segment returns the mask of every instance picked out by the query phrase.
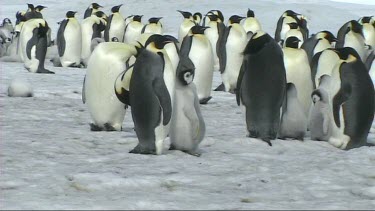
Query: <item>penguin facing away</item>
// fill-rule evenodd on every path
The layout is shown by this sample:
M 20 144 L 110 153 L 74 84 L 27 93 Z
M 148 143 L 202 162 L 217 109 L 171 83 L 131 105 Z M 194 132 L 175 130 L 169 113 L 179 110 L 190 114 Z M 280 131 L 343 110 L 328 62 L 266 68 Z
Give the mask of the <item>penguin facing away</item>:
M 181 57 L 177 70 L 177 78 L 174 104 L 173 108 L 170 133 L 171 144 L 170 149 L 173 150 L 180 150 L 189 154 L 197 156 L 201 156 L 197 151 L 199 143 L 203 140 L 205 133 L 205 123 L 200 109 L 198 96 L 193 82 L 194 74 L 194 65 L 188 57 Z
M 262 29 L 261 25 L 259 21 L 255 16 L 254 11 L 250 9 L 248 9 L 247 13 L 247 17 L 243 20 L 242 25 L 246 33 L 249 35 L 249 34 L 250 32 L 252 36 L 256 31 L 262 30 Z M 251 36 L 248 36 L 248 37 L 249 38 Z
M 119 12 L 120 8 L 121 8 L 122 4 L 112 7 L 111 12 L 113 13 L 109 16 L 108 21 L 108 22 L 104 31 L 104 38 L 106 42 L 111 41 L 112 41 L 113 38 L 117 38 L 118 40 L 122 42 L 123 40 L 125 28 L 126 26 L 125 21 L 123 17 Z
M 282 50 L 276 41 L 269 35 L 262 31 L 257 31 L 252 37 L 246 46 L 244 53 L 244 57 L 240 72 L 238 77 L 237 84 L 238 89 L 236 95 L 237 104 L 245 107 L 245 112 L 247 129 L 251 138 L 258 138 L 266 142 L 272 147 L 270 140 L 276 139 L 280 124 L 280 112 L 286 91 L 286 76 Z M 269 63 L 269 58 L 273 58 L 273 62 Z

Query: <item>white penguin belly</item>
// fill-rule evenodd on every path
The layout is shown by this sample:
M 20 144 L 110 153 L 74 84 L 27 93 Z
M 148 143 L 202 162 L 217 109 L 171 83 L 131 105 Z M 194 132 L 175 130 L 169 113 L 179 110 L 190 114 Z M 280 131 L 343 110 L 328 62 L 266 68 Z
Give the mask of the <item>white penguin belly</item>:
M 81 59 L 87 63 L 88 60 L 91 54 L 91 42 L 93 33 L 92 24 L 91 22 L 87 21 L 85 22 L 86 18 L 82 23 L 81 30 L 82 28 L 82 46 L 81 55 Z
M 121 43 L 123 40 L 125 28 L 126 27 L 124 19 L 118 14 L 114 14 L 112 19 L 110 28 L 109 32 L 109 36 L 110 40 L 114 37 L 118 38 L 118 39 Z
M 363 24 L 363 32 L 365 39 L 365 44 L 370 45 L 371 45 L 374 50 L 375 48 L 375 28 L 371 25 L 367 23 Z
M 317 70 L 315 78 L 315 84 L 317 88 L 319 85 L 319 78 L 323 75 L 331 75 L 334 67 L 339 60 L 339 58 L 337 54 L 331 50 L 324 50 L 321 55 L 319 59 L 318 64 Z
M 364 39 L 361 37 L 355 34 L 351 31 L 346 34 L 345 39 L 344 47 L 351 47 L 356 50 L 360 57 L 363 62 L 367 61 L 366 60 L 365 44 Z
M 214 70 L 219 70 L 219 59 L 217 55 L 216 48 L 217 42 L 219 37 L 218 33 L 217 26 L 211 26 L 212 24 L 209 25 L 213 28 L 209 28 L 205 30 L 205 34 L 209 40 L 211 45 L 212 52 L 214 61 Z
M 313 54 L 314 55 L 324 50 L 332 47 L 328 40 L 324 39 L 321 40 L 320 39 L 314 49 Z
M 179 45 L 180 47 L 184 38 L 188 33 L 191 28 L 195 25 L 194 22 L 193 22 L 189 20 L 184 20 L 180 26 L 178 36 Z
M 145 29 L 144 33 L 160 34 L 162 35 L 163 33 L 162 29 L 160 25 L 153 24 L 149 24 Z
M 134 21 L 130 23 L 129 23 L 126 29 L 124 37 L 124 42 L 127 43 L 131 43 L 139 39 L 143 26 L 144 25 L 138 22 Z
M 78 22 L 78 21 L 74 20 L 70 20 L 67 25 L 64 32 L 65 44 L 65 50 L 64 54 L 60 59 L 61 63 L 63 67 L 67 67 L 73 64 L 78 65 L 80 64 L 81 55 L 82 47 L 82 38 L 81 27 Z

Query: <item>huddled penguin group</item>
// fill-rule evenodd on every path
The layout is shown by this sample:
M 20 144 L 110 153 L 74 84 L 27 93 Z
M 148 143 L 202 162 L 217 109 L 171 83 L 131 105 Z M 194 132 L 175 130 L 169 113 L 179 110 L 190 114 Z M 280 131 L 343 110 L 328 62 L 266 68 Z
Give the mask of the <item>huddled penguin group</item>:
M 291 139 L 304 140 L 307 136 L 314 140 L 325 141 L 340 149 L 350 149 L 370 145 L 366 140 L 374 118 L 375 96 L 373 81 L 375 77 L 374 61 L 375 55 L 375 16 L 366 16 L 344 23 L 335 36 L 332 32 L 325 30 L 310 34 L 306 16 L 287 9 L 278 19 L 274 36 L 264 31 L 253 10 L 248 9 L 246 15 L 230 15 L 226 23 L 223 13 L 219 10 L 209 10 L 203 17 L 201 12 L 178 11 L 183 17 L 176 37 L 164 33 L 162 17 L 150 17 L 147 24 L 142 23 L 142 15 L 121 16 L 122 4 L 113 6 L 108 17 L 102 10 L 103 6 L 93 2 L 86 10 L 81 23 L 75 18 L 77 11 L 67 11 L 65 17 L 59 24 L 56 39 L 51 40 L 51 29 L 41 12 L 46 6 L 29 4 L 26 12 L 17 12 L 14 28 L 9 18 L 4 20 L 0 28 L 0 61 L 21 61 L 28 71 L 36 73 L 53 73 L 44 67 L 45 59 L 49 57 L 56 67 L 87 68 L 82 90 L 82 101 L 87 105 L 92 121 L 90 127 L 92 131 L 121 131 L 126 111 L 130 107 L 135 130 L 139 143 L 129 152 L 143 154 L 162 154 L 164 140 L 169 136 L 172 150 L 179 150 L 199 157 L 198 145 L 205 138 L 206 126 L 200 108 L 201 104 L 210 104 L 213 76 L 216 71 L 221 74 L 222 84 L 214 90 L 235 93 L 237 104 L 242 108 L 248 136 L 262 140 L 271 146 L 274 139 Z M 55 56 L 48 55 L 53 49 L 57 52 Z

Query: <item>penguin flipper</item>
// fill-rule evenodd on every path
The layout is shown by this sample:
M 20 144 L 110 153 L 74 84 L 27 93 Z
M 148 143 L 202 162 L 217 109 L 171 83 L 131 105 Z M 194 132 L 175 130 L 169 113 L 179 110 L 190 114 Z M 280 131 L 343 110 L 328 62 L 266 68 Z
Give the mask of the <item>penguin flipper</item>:
M 334 120 L 338 128 L 339 126 L 340 128 L 340 111 L 341 105 L 349 99 L 352 90 L 350 85 L 347 83 L 343 83 L 342 81 L 341 87 L 337 94 L 334 96 L 332 101 L 333 107 L 333 112 Z
M 28 59 L 32 60 L 31 59 L 31 50 L 35 45 L 35 49 L 38 42 L 38 32 L 39 28 L 34 28 L 33 31 L 33 35 L 31 39 L 27 42 L 26 48 L 26 52 Z
M 82 101 L 84 105 L 86 101 L 85 90 L 85 82 L 86 76 L 85 76 L 83 81 L 82 94 Z
M 219 60 L 219 69 L 220 73 L 223 73 L 225 69 L 226 63 L 226 47 L 227 38 L 228 38 L 231 26 L 227 28 L 223 23 L 219 23 L 218 25 L 218 29 L 219 37 L 217 43 L 216 49 Z
M 125 88 L 129 88 L 130 83 L 130 79 L 128 80 L 127 81 L 126 74 L 129 72 L 127 71 L 132 71 L 133 65 L 131 65 L 131 66 L 121 73 L 119 75 L 116 80 L 114 85 L 115 93 L 118 99 L 123 103 L 130 106 L 130 92 Z M 130 78 L 132 73 L 133 72 L 130 72 Z
M 199 101 L 196 90 L 196 87 L 194 86 L 193 90 L 195 94 L 194 103 L 194 107 L 199 120 L 198 135 L 196 138 L 196 140 L 200 141 L 204 139 L 206 128 L 205 124 L 200 108 Z
M 192 36 L 185 36 L 182 42 L 179 55 L 180 55 L 180 58 L 187 57 L 189 56 L 190 48 L 191 50 L 192 40 Z
M 87 8 L 85 11 L 84 15 L 84 19 L 86 19 L 86 18 L 91 16 L 92 10 L 91 8 Z
M 172 112 L 171 98 L 169 94 L 168 90 L 165 84 L 164 79 L 160 78 L 156 78 L 152 83 L 152 86 L 155 94 L 159 101 L 160 105 L 162 109 L 163 115 L 163 125 L 167 125 L 170 121 Z
M 236 92 L 236 97 L 237 105 L 240 106 L 241 89 L 242 80 L 245 72 L 247 68 L 247 61 L 248 60 L 244 59 L 242 64 L 240 70 L 237 81 Z
M 70 19 L 66 19 L 62 21 L 59 28 L 57 36 L 57 41 L 58 53 L 61 58 L 63 56 L 65 51 L 66 43 L 65 39 L 64 34 L 65 29 L 69 20 Z
M 275 32 L 275 36 L 274 38 L 276 42 L 279 42 L 281 39 L 280 35 L 282 27 L 283 19 L 285 18 L 281 17 L 280 17 L 277 23 L 277 26 Z
M 109 32 L 111 24 L 112 18 L 113 18 L 113 14 L 111 14 L 108 19 L 108 21 L 105 27 L 104 34 L 104 40 L 107 42 L 111 41 L 109 36 Z
M 345 23 L 339 30 L 337 36 L 337 41 L 335 47 L 336 48 L 340 48 L 344 47 L 345 37 L 348 32 L 348 30 L 350 30 L 349 26 L 349 22 Z
M 311 68 L 311 79 L 313 83 L 313 89 L 316 89 L 317 88 L 319 84 L 316 84 L 316 80 L 315 79 L 317 72 L 318 65 L 319 63 L 319 59 L 322 53 L 323 52 L 318 52 L 320 53 L 315 54 L 312 59 L 310 64 Z

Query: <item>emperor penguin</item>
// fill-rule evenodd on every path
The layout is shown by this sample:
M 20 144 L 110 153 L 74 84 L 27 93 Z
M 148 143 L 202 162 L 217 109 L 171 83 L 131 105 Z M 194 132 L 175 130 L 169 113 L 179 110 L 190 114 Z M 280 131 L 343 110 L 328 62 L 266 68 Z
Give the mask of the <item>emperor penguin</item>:
M 210 41 L 213 55 L 214 63 L 214 70 L 218 71 L 220 68 L 219 58 L 217 53 L 218 43 L 219 43 L 220 31 L 225 31 L 225 27 L 223 23 L 218 21 L 219 20 L 217 15 L 211 14 L 212 15 L 208 15 L 210 21 L 206 25 L 207 28 L 204 33 Z
M 84 19 L 88 18 L 89 17 L 96 12 L 99 11 L 100 8 L 102 8 L 102 6 L 96 3 L 92 3 L 85 11 L 84 15 Z
M 288 23 L 297 23 L 297 15 L 301 15 L 291 10 L 286 10 L 280 17 L 278 20 L 274 38 L 278 43 L 284 38 L 286 33 L 289 29 Z
M 199 25 L 201 24 L 202 16 L 203 15 L 199 12 L 197 12 L 193 14 L 193 18 L 195 23 Z
M 238 76 L 242 62 L 243 58 L 243 52 L 245 48 L 247 41 L 247 36 L 245 31 L 239 22 L 245 17 L 234 15 L 230 17 L 228 27 L 226 28 L 223 36 L 220 40 L 220 50 L 218 53 L 220 65 L 220 70 L 224 86 L 226 92 L 231 92 L 233 93 L 236 88 Z
M 285 40 L 289 38 L 290 37 L 296 37 L 301 41 L 298 44 L 298 48 L 300 48 L 304 41 L 304 36 L 297 23 L 288 23 L 290 29 L 285 33 L 285 37 L 283 39 L 283 47 L 285 47 Z
M 29 72 L 40 73 L 55 73 L 45 69 L 44 65 L 47 49 L 47 32 L 49 28 L 47 22 L 43 19 L 30 19 L 23 24 L 20 35 L 19 42 L 20 42 L 19 49 L 21 53 L 21 57 L 24 62 L 24 66 Z
M 207 13 L 203 19 L 202 27 L 203 26 L 207 26 L 210 20 L 208 16 L 210 15 L 214 15 L 218 16 L 218 22 L 220 22 L 224 24 L 224 18 L 223 13 L 219 10 L 218 10 L 214 9 L 216 10 L 211 10 L 207 12 Z
M 198 96 L 200 104 L 206 104 L 212 98 L 211 95 L 214 68 L 213 59 L 213 54 L 210 41 L 205 35 L 204 32 L 207 27 L 196 25 L 190 29 L 192 35 L 185 36 L 182 43 L 180 51 L 180 57 L 189 57 L 193 63 L 195 67 L 195 72 L 194 83 L 196 86 Z
M 292 139 L 303 140 L 307 129 L 307 116 L 303 107 L 298 98 L 298 91 L 293 83 L 287 83 L 286 90 L 286 97 L 283 104 L 282 109 L 282 114 L 279 133 L 278 136 L 281 139 Z
M 135 15 L 130 15 L 124 19 L 125 21 L 125 25 L 127 25 L 132 21 L 133 21 Z
M 286 92 L 286 73 L 283 58 L 283 54 L 282 50 L 276 41 L 268 34 L 262 31 L 257 31 L 248 42 L 244 51 L 244 56 L 240 72 L 238 77 L 237 84 L 236 99 L 238 104 L 244 109 L 245 113 L 248 136 L 254 138 L 258 138 L 266 142 L 272 147 L 270 140 L 276 139 L 280 125 L 281 109 Z M 272 58 L 272 62 L 269 62 L 269 58 Z
M 262 29 L 261 25 L 259 21 L 255 16 L 254 11 L 250 9 L 248 9 L 247 13 L 247 17 L 242 21 L 242 25 L 245 31 L 248 35 L 248 39 L 250 39 L 250 35 L 251 36 L 257 31 Z
M 101 32 L 105 30 L 106 25 L 106 21 L 103 17 L 98 17 L 102 15 L 99 12 L 99 16 L 97 16 L 97 12 L 92 15 L 91 16 L 84 19 L 81 24 L 82 39 L 82 43 L 81 60 L 84 65 L 87 66 L 88 60 L 91 54 L 91 43 L 94 38 L 101 38 Z
M 193 81 L 194 75 L 194 63 L 187 57 L 182 57 L 177 68 L 177 77 L 175 94 L 175 98 L 171 120 L 170 137 L 171 143 L 170 150 L 180 150 L 189 154 L 197 156 L 200 156 L 197 150 L 199 144 L 203 139 L 205 135 L 205 124 L 199 105 L 199 101 L 195 85 Z
M 374 16 L 363 16 L 359 21 L 359 23 L 363 26 L 362 29 L 363 34 L 365 39 L 365 44 L 368 45 L 369 45 L 373 48 L 371 49 L 375 49 L 375 20 Z
M 179 28 L 178 36 L 179 46 L 180 46 L 184 38 L 188 33 L 191 28 L 196 25 L 195 24 L 194 19 L 191 13 L 190 12 L 177 10 L 179 12 L 183 15 L 184 18 Z
M 350 149 L 368 145 L 367 138 L 374 118 L 375 100 L 375 95 L 374 86 L 366 68 L 356 50 L 349 47 L 335 49 L 335 51 L 341 59 L 336 65 L 331 76 L 332 78 L 332 82 L 329 91 L 329 95 L 331 99 L 333 112 L 333 119 L 335 123 L 334 132 L 334 137 L 341 136 L 348 136 L 350 140 L 339 138 L 329 140 L 330 143 L 335 146 L 342 149 Z
M 309 63 L 311 63 L 313 56 L 318 53 L 326 49 L 334 47 L 337 40 L 335 36 L 329 31 L 324 30 L 317 33 L 313 35 L 309 38 L 302 44 L 301 48 L 304 49 L 307 54 L 309 61 Z
M 111 41 L 114 37 L 118 39 L 118 40 L 122 42 L 123 40 L 125 28 L 126 26 L 125 21 L 123 17 L 120 13 L 119 11 L 122 4 L 121 4 L 111 8 L 111 11 L 113 13 L 109 16 L 107 25 L 106 26 L 104 33 L 104 38 L 106 42 Z
M 365 47 L 365 39 L 363 33 L 363 26 L 360 24 L 355 20 L 351 20 L 343 25 L 339 30 L 337 36 L 338 41 L 336 43 L 336 48 L 350 47 L 356 50 L 359 55 L 360 56 L 362 61 L 365 62 L 367 58 L 368 52 L 367 54 L 367 50 Z
M 124 36 L 124 39 L 123 39 L 125 43 L 131 43 L 137 40 L 141 34 L 141 32 L 144 26 L 142 22 L 141 21 L 143 15 L 136 15 L 132 18 L 134 19 L 126 25 Z
M 293 84 L 297 90 L 297 97 L 302 106 L 305 116 L 308 116 L 311 104 L 311 94 L 313 90 L 313 82 L 311 79 L 311 70 L 310 66 L 306 52 L 302 49 L 298 48 L 300 42 L 299 38 L 293 36 L 288 38 L 285 42 L 286 46 L 282 49 L 283 51 L 283 58 L 285 67 L 286 75 L 287 82 L 293 83 Z
M 57 37 L 56 42 L 57 40 L 58 52 L 59 56 L 62 67 L 79 67 L 81 63 L 82 38 L 81 25 L 75 17 L 76 11 L 68 11 L 66 14 L 66 18 L 61 23 L 58 30 Z
M 327 49 L 314 55 L 311 62 L 311 76 L 313 81 L 313 85 L 314 89 L 318 87 L 319 85 L 319 78 L 324 75 L 326 75 L 331 76 L 334 68 L 336 64 L 339 60 L 339 57 L 332 47 Z
M 43 14 L 42 16 L 41 11 L 45 8 L 47 7 L 40 5 L 39 5 L 36 7 L 35 8 L 33 4 L 28 4 L 28 9 L 24 16 L 25 16 L 26 20 L 34 19 L 39 18 L 43 19 Z
M 149 23 L 145 25 L 144 26 L 141 32 L 142 33 L 160 34 L 162 35 L 163 33 L 163 27 L 161 22 L 159 21 L 163 18 L 161 17 L 153 17 L 153 18 L 148 19 Z
M 87 106 L 93 121 L 90 125 L 92 131 L 99 131 L 103 130 L 108 131 L 121 131 L 122 125 L 126 112 L 125 106 L 116 96 L 114 85 L 118 75 L 125 69 L 125 63 L 131 56 L 135 56 L 137 54 L 137 50 L 135 46 L 117 42 L 103 42 L 98 45 L 93 52 L 89 60 L 83 86 L 83 95 L 82 97 L 83 101 Z
M 173 86 L 173 91 L 168 89 L 168 83 L 172 81 L 166 81 L 166 77 L 165 72 L 170 71 L 165 69 L 168 66 L 165 62 L 168 57 L 163 50 L 165 44 L 172 41 L 166 36 L 154 34 L 147 41 L 143 50 L 141 50 L 134 64 L 133 72 L 130 81 L 130 87 L 129 98 L 131 106 L 131 112 L 136 134 L 140 143 L 129 153 L 146 154 L 162 154 L 163 148 L 163 143 L 169 132 L 173 101 L 170 94 L 174 94 L 174 83 Z

